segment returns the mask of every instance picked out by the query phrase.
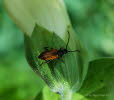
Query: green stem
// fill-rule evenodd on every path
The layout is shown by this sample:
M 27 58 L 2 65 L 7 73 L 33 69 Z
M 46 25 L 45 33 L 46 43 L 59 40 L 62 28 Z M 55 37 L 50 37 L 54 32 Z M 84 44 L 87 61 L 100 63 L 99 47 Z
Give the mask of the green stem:
M 66 91 L 64 91 L 61 95 L 62 100 L 72 100 L 72 91 L 68 90 Z

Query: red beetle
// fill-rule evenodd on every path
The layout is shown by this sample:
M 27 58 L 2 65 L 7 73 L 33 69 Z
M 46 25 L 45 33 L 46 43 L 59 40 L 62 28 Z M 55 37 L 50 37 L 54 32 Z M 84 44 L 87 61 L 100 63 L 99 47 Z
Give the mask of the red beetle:
M 61 57 L 69 52 L 80 52 L 80 50 L 76 50 L 72 51 L 67 50 L 70 37 L 70 34 L 68 30 L 68 36 L 69 34 L 67 45 L 66 43 L 66 48 L 60 48 L 59 50 L 52 48 L 49 50 L 48 51 L 48 47 L 45 47 L 46 50 L 39 55 L 38 58 L 45 61 L 45 62 L 44 61 L 41 65 L 45 63 L 48 63 L 51 61 L 55 59 L 57 59 L 61 58 Z

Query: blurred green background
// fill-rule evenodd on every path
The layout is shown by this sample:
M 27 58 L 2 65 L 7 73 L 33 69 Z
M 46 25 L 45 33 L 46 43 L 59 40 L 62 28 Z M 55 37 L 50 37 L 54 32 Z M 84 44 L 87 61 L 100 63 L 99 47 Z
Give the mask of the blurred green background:
M 42 88 L 44 84 L 44 83 L 31 69 L 27 63 L 25 58 L 24 49 L 24 43 L 23 34 L 17 27 L 9 17 L 7 14 L 3 5 L 3 0 L 0 0 L 0 100 L 33 100 L 34 98 L 37 94 Z M 76 1 L 72 2 L 69 0 L 64 0 L 67 6 L 68 13 L 74 28 L 82 42 L 88 49 L 90 55 L 92 59 L 98 58 L 101 57 L 113 57 L 114 55 L 114 1 L 112 0 L 85 0 L 87 1 L 81 0 L 74 0 Z
M 75 30 L 82 41 L 86 47 L 87 47 L 91 57 L 93 59 L 101 57 L 110 57 L 114 56 L 114 0 L 79 0 L 64 0 L 67 6 L 67 7 L 71 21 Z
M 42 87 L 42 81 L 31 69 L 27 63 L 26 58 L 25 60 L 24 48 L 24 44 L 23 33 L 20 31 L 9 17 L 6 12 L 4 7 L 3 6 L 3 0 L 0 0 L 0 100 L 33 100 L 35 96 L 39 92 Z

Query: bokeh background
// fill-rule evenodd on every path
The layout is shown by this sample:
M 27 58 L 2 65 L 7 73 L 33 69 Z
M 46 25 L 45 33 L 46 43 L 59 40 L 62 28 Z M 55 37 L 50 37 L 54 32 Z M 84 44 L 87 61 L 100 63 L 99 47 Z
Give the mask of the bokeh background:
M 24 44 L 23 33 L 17 27 L 10 18 L 6 12 L 6 11 L 3 5 L 3 0 L 0 0 L 0 100 L 33 100 L 34 98 L 37 94 L 42 88 L 44 84 L 44 83 L 31 69 L 27 63 L 24 52 Z M 114 0 L 89 0 L 83 1 L 85 0 L 75 0 L 73 3 L 72 0 L 65 0 L 65 1 L 69 15 L 70 18 L 74 28 L 77 33 L 79 37 L 82 41 L 84 45 L 88 48 L 88 52 L 89 52 L 92 59 L 95 59 L 101 57 L 113 57 L 114 55 Z
M 114 56 L 114 0 L 85 0 L 87 1 L 81 0 L 64 0 L 65 2 L 66 3 L 70 18 L 75 30 L 77 33 L 79 37 L 87 48 L 88 48 L 88 50 L 91 55 L 92 59 L 95 59 L 101 57 L 110 57 Z
M 33 72 L 27 63 L 26 58 L 25 60 L 24 48 L 24 44 L 23 33 L 20 31 L 9 17 L 7 14 L 5 9 L 3 5 L 3 0 L 0 0 L 0 100 L 33 100 L 34 96 L 35 97 L 42 87 L 43 84 L 41 79 Z

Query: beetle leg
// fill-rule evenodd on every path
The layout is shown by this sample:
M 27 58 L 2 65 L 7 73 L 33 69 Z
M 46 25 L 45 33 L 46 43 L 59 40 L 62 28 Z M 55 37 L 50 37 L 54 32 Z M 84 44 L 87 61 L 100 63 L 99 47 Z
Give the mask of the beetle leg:
M 41 66 L 46 63 L 48 63 L 52 60 L 48 60 L 46 61 L 41 63 L 40 66 Z
M 59 60 L 63 63 L 65 63 L 63 59 L 62 60 L 62 56 L 57 59 Z
M 44 47 L 44 51 L 45 49 L 46 51 L 52 49 L 54 49 L 49 47 Z
M 46 51 L 49 50 L 49 47 L 44 47 L 44 48 Z
M 64 63 L 65 63 L 63 59 L 61 57 L 61 62 Z

